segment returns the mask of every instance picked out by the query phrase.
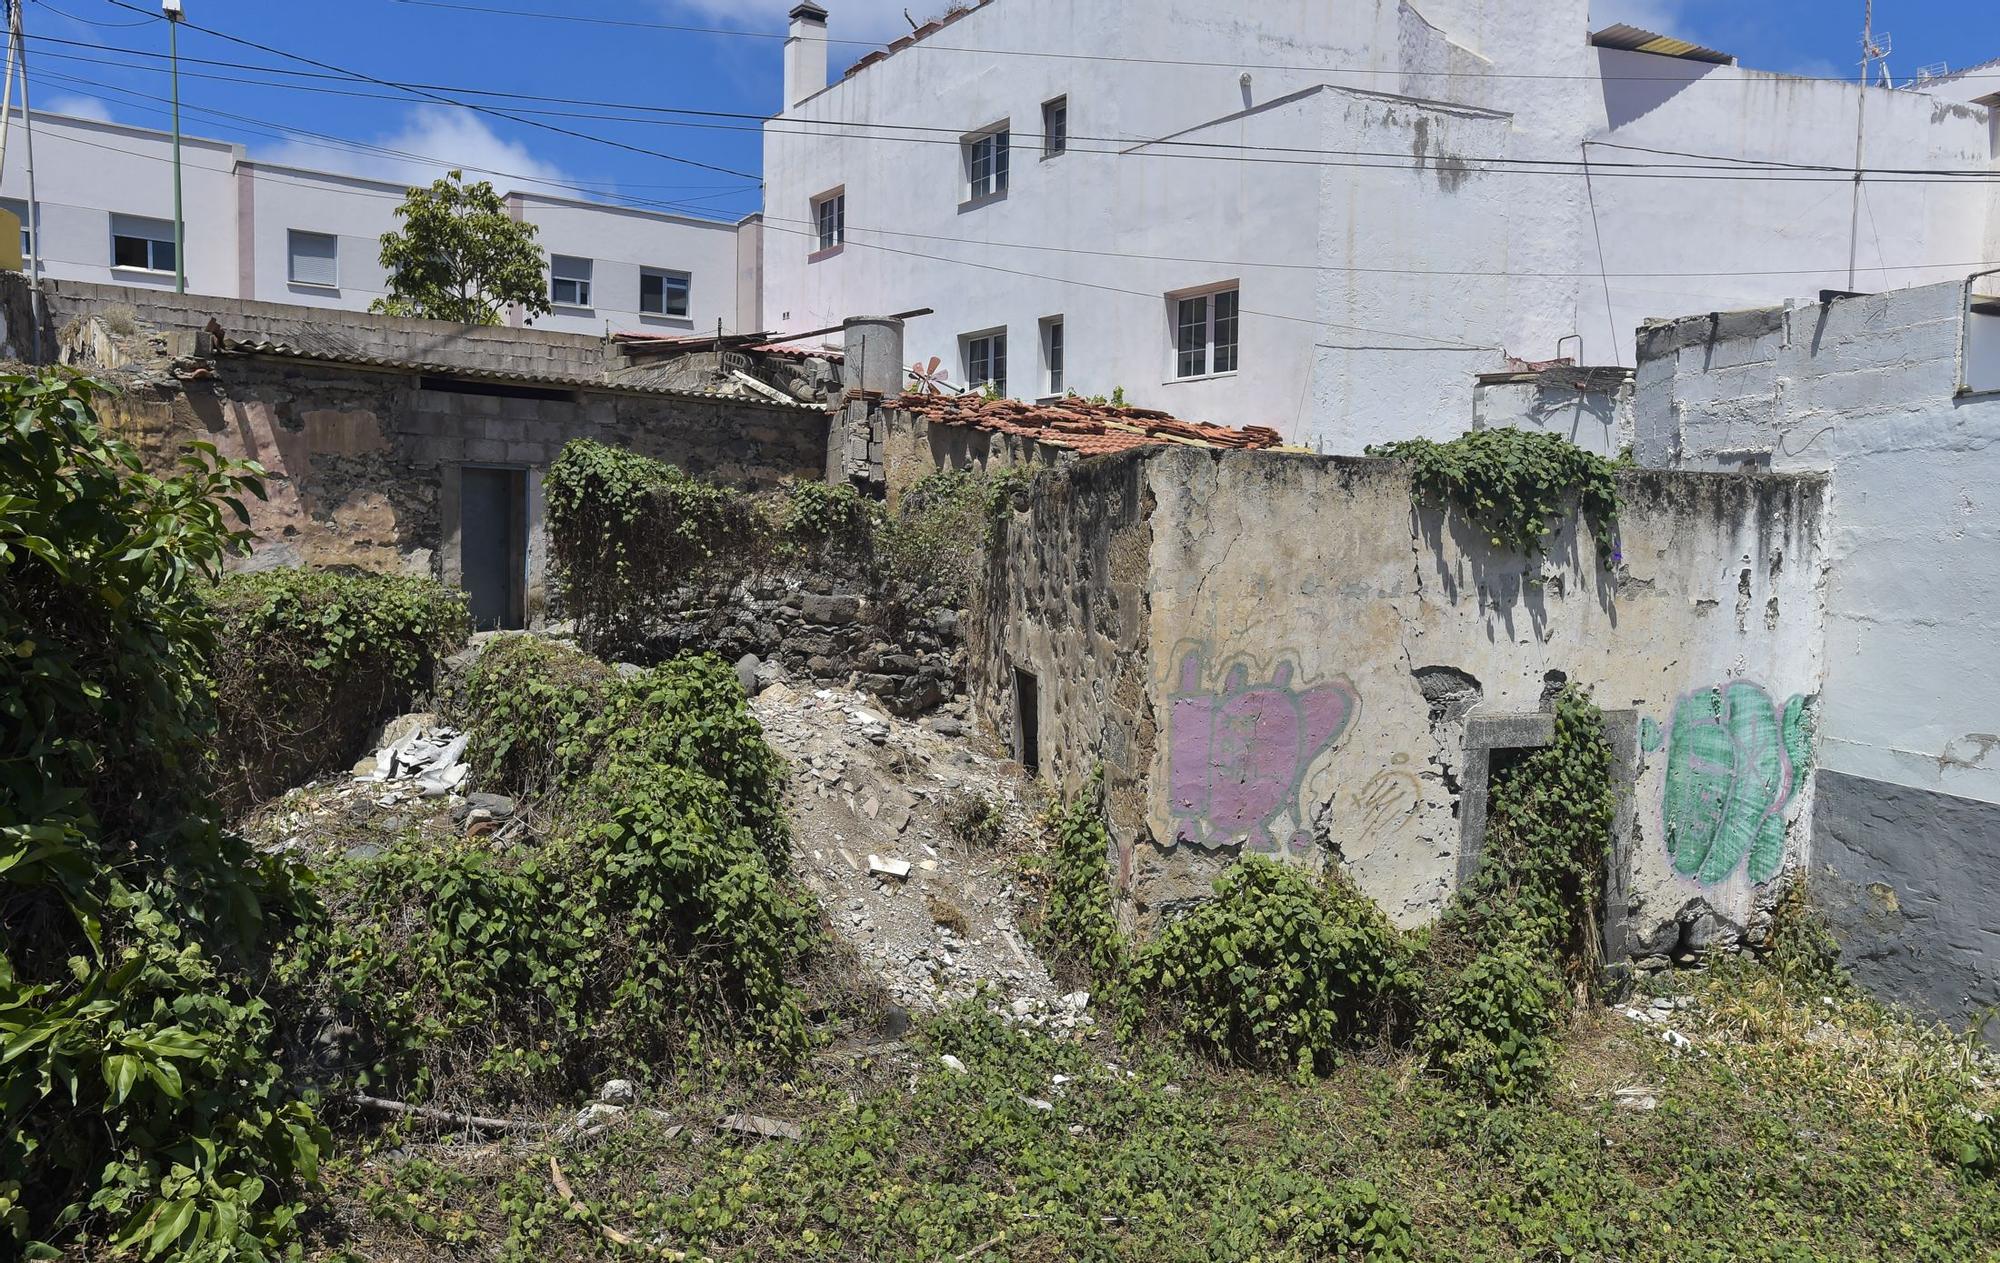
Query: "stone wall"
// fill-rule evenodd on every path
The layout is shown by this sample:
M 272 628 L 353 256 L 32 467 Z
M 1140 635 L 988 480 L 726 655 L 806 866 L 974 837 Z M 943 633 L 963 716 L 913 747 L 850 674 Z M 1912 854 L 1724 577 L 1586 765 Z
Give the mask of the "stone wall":
M 400 365 L 333 362 L 290 354 L 218 351 L 213 336 L 185 326 L 213 307 L 234 320 L 277 308 L 273 335 L 308 326 L 297 308 L 194 297 L 128 305 L 70 296 L 53 300 L 65 362 L 106 379 L 118 392 L 100 407 L 107 425 L 135 442 L 150 465 L 166 469 L 189 441 L 210 441 L 227 457 L 257 460 L 268 472 L 269 501 L 250 504 L 257 545 L 246 566 L 329 565 L 433 575 L 448 583 L 460 582 L 462 471 L 483 465 L 520 469 L 526 478 L 525 613 L 532 623 L 545 607 L 546 542 L 542 524 L 542 476 L 567 441 L 587 437 L 667 461 L 708 479 L 749 489 L 767 489 L 788 478 L 818 479 L 825 463 L 827 416 L 812 406 L 577 383 L 537 384 Z M 600 340 L 526 330 L 477 329 L 336 312 L 344 329 L 382 326 L 384 345 L 403 345 L 415 327 L 437 343 L 433 353 L 472 366 L 544 357 L 574 368 Z
M 1098 760 L 1137 800 L 1114 805 L 1115 871 L 1129 918 L 1142 927 L 1204 895 L 1213 876 L 1246 849 L 1310 865 L 1338 863 L 1402 925 L 1430 921 L 1476 859 L 1479 771 L 1533 737 L 1547 697 L 1567 679 L 1592 687 L 1626 771 L 1607 938 L 1616 952 L 1650 963 L 1762 936 L 1779 877 L 1801 867 L 1810 802 L 1808 726 L 1820 680 L 1822 482 L 1813 478 L 1627 474 L 1615 565 L 1603 570 L 1589 532 L 1558 531 L 1540 564 L 1498 552 L 1454 517 L 1414 506 L 1403 467 L 1384 461 L 1172 448 L 1041 474 L 1010 524 L 971 659 L 975 700 L 990 717 L 1008 718 L 1016 668 L 1041 680 L 1049 770 L 1068 789 Z M 1763 860 L 1719 860 L 1760 840 Z M 1693 861 L 1715 847 L 1713 872 Z
M 1059 449 L 1013 435 L 965 426 L 934 425 L 926 418 L 895 409 L 878 410 L 871 418 L 873 449 L 889 505 L 894 508 L 908 489 L 935 472 L 966 469 L 989 472 L 1008 467 L 1055 468 L 1068 456 Z
M 848 684 L 878 697 L 891 712 L 907 716 L 929 712 L 958 693 L 963 672 L 959 613 L 948 608 L 912 614 L 884 595 L 863 577 L 823 572 L 777 573 L 686 586 L 650 607 L 644 653 L 651 660 L 663 660 L 685 652 L 713 652 L 732 662 L 750 656 L 780 664 L 793 675 Z

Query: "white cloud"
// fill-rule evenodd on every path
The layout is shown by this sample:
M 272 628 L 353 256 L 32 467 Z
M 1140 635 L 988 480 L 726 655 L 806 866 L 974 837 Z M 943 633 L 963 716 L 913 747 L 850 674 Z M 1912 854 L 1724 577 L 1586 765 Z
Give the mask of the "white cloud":
M 1825 58 L 1810 58 L 1784 68 L 1783 73 L 1807 78 L 1824 79 L 1846 79 L 1854 77 L 1854 68 L 1842 67 Z
M 1684 29 L 1683 0 L 1592 0 L 1590 8 L 1590 26 L 1595 31 L 1616 24 L 1625 23 L 1662 34 L 1670 34 L 1685 38 Z
M 85 96 L 60 94 L 49 98 L 47 102 L 36 107 L 35 113 L 59 114 L 107 123 L 115 121 L 109 106 L 101 99 Z
M 468 180 L 488 180 L 503 190 L 514 186 L 545 191 L 564 191 L 562 170 L 535 157 L 526 146 L 500 137 L 473 111 L 439 105 L 416 106 L 400 130 L 367 140 L 368 144 L 395 154 L 350 150 L 319 141 L 298 139 L 259 152 L 263 160 L 309 168 L 329 170 L 412 185 L 427 183 L 451 169 L 463 170 Z
M 912 30 L 904 10 L 919 23 L 942 15 L 951 0 L 817 0 L 829 12 L 828 33 L 832 40 L 862 40 L 883 44 Z M 665 7 L 679 14 L 742 29 L 781 30 L 787 25 L 787 15 L 798 0 L 670 0 Z M 834 45 L 833 60 L 842 60 L 844 51 L 853 51 L 848 46 Z

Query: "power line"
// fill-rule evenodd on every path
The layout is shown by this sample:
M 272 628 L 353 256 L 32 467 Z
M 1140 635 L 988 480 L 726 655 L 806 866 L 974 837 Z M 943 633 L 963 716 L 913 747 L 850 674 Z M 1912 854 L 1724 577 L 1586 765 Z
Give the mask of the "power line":
M 1407 71 L 1399 69 L 1231 61 L 1225 65 L 1228 70 L 1263 70 L 1323 74 L 1392 75 L 1398 77 L 1498 79 L 1691 83 L 1766 82 L 1770 79 L 1814 79 L 1771 72 L 1755 72 L 1727 75 L 1711 72 L 1692 79 L 1685 75 L 1629 75 L 1478 71 Z M 396 0 L 405 5 L 527 19 L 771 41 L 785 41 L 789 34 L 593 16 L 464 3 L 453 0 Z M 898 49 L 888 50 L 880 41 L 808 35 L 802 41 L 902 52 L 911 50 L 1143 65 L 1216 68 L 1221 64 L 1211 61 L 1017 49 L 976 48 L 936 44 L 927 38 L 914 40 Z M 2000 78 L 2000 72 L 1985 74 L 1964 73 L 1951 78 L 1976 79 Z
M 68 12 L 44 0 L 35 0 L 40 6 L 60 16 L 85 25 L 109 29 L 131 28 L 150 24 L 155 20 L 150 14 L 145 18 L 132 21 L 114 22 L 85 18 Z
M 756 175 L 563 127 L 474 103 L 457 100 L 434 93 L 385 80 L 329 63 L 183 20 L 179 24 L 224 41 L 385 87 L 402 88 L 440 103 L 476 111 L 566 136 L 719 173 L 759 181 Z M 144 15 L 147 11 L 123 0 L 105 0 L 117 7 Z
M 1367 275 L 1436 276 L 1502 279 L 1589 279 L 1600 276 L 1618 279 L 1693 279 L 1742 276 L 1814 276 L 1841 272 L 1845 264 L 1825 267 L 1718 271 L 1538 272 L 1383 267 L 1363 265 L 1328 266 L 1315 263 L 1256 261 L 1090 249 L 1022 242 L 972 241 L 951 235 L 923 233 L 902 229 L 849 225 L 845 225 L 848 234 L 865 233 L 916 240 L 942 242 L 982 249 L 1013 250 L 1128 261 L 1164 262 L 1231 270 L 1328 271 Z M 1972 269 L 1987 266 L 1984 261 L 1871 265 L 1863 270 L 1880 272 Z M 452 165 L 449 159 L 345 141 L 340 143 L 409 160 Z M 166 162 L 160 156 L 65 136 L 65 140 L 135 157 Z M 631 209 L 662 209 L 682 207 L 690 203 L 633 198 Z M 766 224 L 794 224 L 812 230 L 813 221 L 767 214 L 762 217 Z M 402 201 L 402 194 L 348 192 L 347 196 L 372 197 L 390 201 Z M 160 101 L 158 97 L 112 88 L 122 96 Z M 104 86 L 56 75 L 44 76 L 83 86 Z M 195 164 L 199 169 L 226 174 L 225 169 Z M 307 181 L 284 181 L 299 187 L 316 187 Z M 730 226 L 720 221 L 709 221 L 724 227 Z M 220 113 L 192 107 L 203 113 Z M 484 172 L 506 176 L 506 172 Z M 872 245 L 856 241 L 857 246 Z
M 832 132 L 843 139 L 962 146 L 965 130 L 957 127 L 796 119 L 766 121 L 762 115 L 526 94 L 452 85 L 404 84 L 368 78 L 364 81 L 413 92 L 442 92 L 598 108 L 576 112 L 523 107 L 499 116 L 539 126 L 516 113 L 711 130 L 810 135 L 816 129 L 863 128 L 927 134 L 915 136 L 875 135 L 864 132 Z M 1660 149 L 1591 141 L 1605 147 L 1706 160 L 1698 163 L 1658 163 L 1499 156 L 1448 156 L 1485 174 L 1581 176 L 1586 168 L 1600 178 L 1698 179 L 1777 183 L 1852 182 L 1853 167 Z M 1071 148 L 1076 154 L 1121 157 L 1156 157 L 1366 169 L 1407 169 L 1411 159 L 1408 152 L 1311 148 L 1165 138 L 1072 136 L 1070 141 L 1115 144 L 1119 149 Z M 2000 179 L 1991 169 L 1879 167 L 1862 169 L 1882 183 L 1992 184 Z M 397 96 L 184 70 L 188 76 L 262 87 L 365 99 L 405 100 Z M 152 73 L 166 73 L 158 67 L 51 52 L 53 57 Z M 649 115 L 684 115 L 692 118 L 738 120 L 743 125 L 691 122 L 605 113 L 601 110 L 639 111 Z M 304 72 L 185 57 L 188 61 L 297 76 Z M 1041 142 L 1024 134 L 1010 149 L 1038 152 Z M 110 47 L 110 51 L 150 58 L 164 57 L 144 50 Z M 313 75 L 304 77 L 353 81 L 350 75 Z M 1238 157 L 1243 154 L 1300 155 L 1296 158 Z M 1380 160 L 1376 161 L 1333 161 L 1329 158 Z M 78 42 L 56 39 L 56 43 L 79 46 Z

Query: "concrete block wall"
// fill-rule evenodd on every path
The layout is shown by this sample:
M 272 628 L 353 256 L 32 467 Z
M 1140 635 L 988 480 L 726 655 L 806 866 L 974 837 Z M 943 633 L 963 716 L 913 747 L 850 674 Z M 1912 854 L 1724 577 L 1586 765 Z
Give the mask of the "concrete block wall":
M 1072 791 L 1096 761 L 1133 798 L 1113 801 L 1114 867 L 1128 919 L 1141 929 L 1205 896 L 1213 877 L 1246 850 L 1312 866 L 1338 863 L 1403 926 L 1434 919 L 1461 878 L 1471 765 L 1507 743 L 1491 735 L 1531 724 L 1563 680 L 1588 684 L 1620 739 L 1630 778 L 1620 821 L 1610 937 L 1614 951 L 1649 965 L 1762 939 L 1781 877 L 1801 870 L 1812 804 L 1808 770 L 1796 761 L 1820 685 L 1822 480 L 1809 477 L 1628 474 L 1615 564 L 1602 567 L 1591 535 L 1566 526 L 1538 564 L 1496 550 L 1452 516 L 1415 505 L 1402 466 L 1362 459 L 1172 448 L 1040 474 L 996 558 L 982 638 L 971 646 L 975 696 L 993 717 L 1009 719 L 1013 670 L 1037 676 L 1054 778 Z M 1700 858 L 1730 853 L 1767 829 L 1778 846 L 1768 872 L 1743 859 L 1708 870 Z M 1743 813 L 1709 809 L 1742 798 Z
M 1967 325 L 1968 298 L 1990 278 L 1796 306 L 1651 324 L 1640 334 L 1636 420 L 1640 462 L 1683 470 L 1752 467 L 1825 473 L 1831 481 L 1827 517 L 1827 674 L 1818 743 L 1819 809 L 1811 845 L 1815 878 L 1858 975 L 1881 993 L 1956 1022 L 1974 1018 L 2000 997 L 2000 784 L 2000 676 L 1989 668 L 2000 627 L 2000 395 L 1965 388 L 1983 368 Z

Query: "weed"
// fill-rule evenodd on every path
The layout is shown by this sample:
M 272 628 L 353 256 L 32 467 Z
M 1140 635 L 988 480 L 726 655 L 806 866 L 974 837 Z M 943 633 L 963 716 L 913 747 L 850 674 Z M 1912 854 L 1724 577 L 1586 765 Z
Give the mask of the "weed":
M 1573 502 L 1593 528 L 1601 567 L 1615 567 L 1619 556 L 1615 541 L 1617 515 L 1616 462 L 1588 452 L 1555 433 L 1502 427 L 1472 431 L 1448 442 L 1414 439 L 1366 447 L 1366 454 L 1408 462 L 1418 497 L 1435 505 L 1456 507 L 1487 535 L 1494 548 L 1508 548 L 1532 560 L 1541 556 L 1543 539 L 1553 521 L 1570 513 Z
M 974 851 L 992 851 L 1000 846 L 1003 836 L 1004 818 L 998 805 L 981 794 L 969 791 L 962 791 L 949 798 L 944 807 L 944 823 L 952 834 Z

